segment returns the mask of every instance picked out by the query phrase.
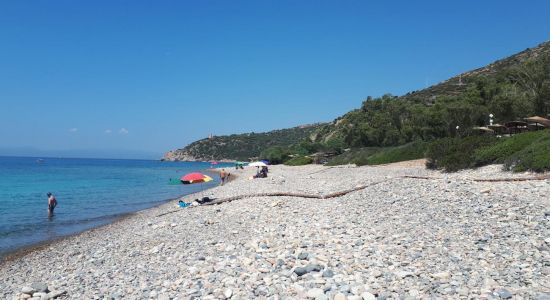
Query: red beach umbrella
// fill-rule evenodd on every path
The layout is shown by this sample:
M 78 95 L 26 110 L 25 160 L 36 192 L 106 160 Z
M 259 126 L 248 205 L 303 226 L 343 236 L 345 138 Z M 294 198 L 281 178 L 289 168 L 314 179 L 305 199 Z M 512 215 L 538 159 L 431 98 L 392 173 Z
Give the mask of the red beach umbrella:
M 207 182 L 213 180 L 211 177 L 198 172 L 193 172 L 195 173 L 190 173 L 183 176 L 179 179 L 185 184 L 191 184 L 196 183 Z

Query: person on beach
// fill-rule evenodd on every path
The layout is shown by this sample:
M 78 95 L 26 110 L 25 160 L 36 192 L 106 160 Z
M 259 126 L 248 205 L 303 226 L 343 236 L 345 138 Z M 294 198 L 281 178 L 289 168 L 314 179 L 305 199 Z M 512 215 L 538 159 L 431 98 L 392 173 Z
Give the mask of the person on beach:
M 53 215 L 55 207 L 57 206 L 57 201 L 55 197 L 52 193 L 48 192 L 47 194 L 48 198 L 48 215 L 51 216 Z
M 225 185 L 224 184 L 227 174 L 225 170 L 226 169 L 222 169 L 220 173 L 221 185 Z

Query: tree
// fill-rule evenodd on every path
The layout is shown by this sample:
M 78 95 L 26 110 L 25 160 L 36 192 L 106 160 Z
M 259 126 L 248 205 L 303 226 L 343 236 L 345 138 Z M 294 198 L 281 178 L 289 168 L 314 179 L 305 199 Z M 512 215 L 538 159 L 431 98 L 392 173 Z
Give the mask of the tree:
M 538 58 L 529 60 L 524 64 L 517 67 L 511 72 L 510 77 L 512 81 L 522 87 L 532 100 L 536 115 L 547 116 L 550 111 L 550 53 L 545 53 Z

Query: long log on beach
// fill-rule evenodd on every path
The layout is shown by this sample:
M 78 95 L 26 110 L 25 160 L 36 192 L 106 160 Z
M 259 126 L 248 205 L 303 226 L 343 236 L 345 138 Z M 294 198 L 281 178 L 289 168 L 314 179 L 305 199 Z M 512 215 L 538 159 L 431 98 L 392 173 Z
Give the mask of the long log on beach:
M 317 199 L 328 199 L 338 197 L 354 192 L 368 188 L 368 187 L 376 185 L 389 180 L 392 178 L 376 182 L 366 185 L 357 186 L 357 187 L 337 192 L 331 193 L 325 195 L 313 194 L 300 193 L 288 192 L 281 192 L 259 193 L 254 194 L 240 195 L 224 198 L 205 203 L 199 206 L 214 205 L 229 202 L 246 198 L 257 197 L 278 197 L 282 196 L 302 198 Z M 177 212 L 182 211 L 181 209 L 171 211 L 157 215 L 158 217 Z
M 550 179 L 550 174 L 546 175 L 537 176 L 529 177 L 507 178 L 503 178 L 481 179 L 479 178 L 469 179 L 476 182 L 505 182 L 522 181 L 543 180 Z M 416 176 L 408 175 L 407 175 L 403 175 L 402 178 L 423 179 L 431 180 L 444 179 L 440 177 Z
M 485 179 L 473 179 L 473 181 L 482 182 L 499 182 L 518 181 L 524 181 L 539 180 L 543 180 L 550 179 L 550 174 L 546 175 L 545 175 L 530 177 L 508 178 Z
M 388 179 L 376 182 L 366 185 L 357 186 L 357 187 L 324 195 L 287 192 L 255 193 L 255 194 L 239 195 L 216 200 L 202 204 L 199 206 L 211 205 L 215 205 L 227 202 L 231 202 L 237 200 L 254 197 L 278 197 L 282 196 L 315 199 L 329 199 L 343 196 L 350 193 L 365 189 L 372 186 L 391 180 L 395 178 L 388 178 Z M 509 182 L 518 181 L 541 180 L 550 179 L 550 174 L 532 177 L 508 178 L 484 179 L 469 179 L 478 182 Z M 433 180 L 444 179 L 440 177 L 418 176 L 408 175 L 404 175 L 397 178 L 405 178 L 418 179 Z M 157 215 L 158 217 L 177 212 L 182 211 L 181 209 L 172 211 Z

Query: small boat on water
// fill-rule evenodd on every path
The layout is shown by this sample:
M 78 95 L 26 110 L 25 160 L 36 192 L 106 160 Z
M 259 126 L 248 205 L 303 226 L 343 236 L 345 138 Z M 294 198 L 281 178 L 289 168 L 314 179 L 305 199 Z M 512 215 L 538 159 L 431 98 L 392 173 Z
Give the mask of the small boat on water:
M 44 159 L 38 159 L 37 158 L 36 163 L 44 163 Z

